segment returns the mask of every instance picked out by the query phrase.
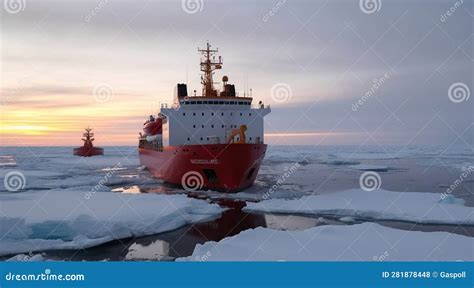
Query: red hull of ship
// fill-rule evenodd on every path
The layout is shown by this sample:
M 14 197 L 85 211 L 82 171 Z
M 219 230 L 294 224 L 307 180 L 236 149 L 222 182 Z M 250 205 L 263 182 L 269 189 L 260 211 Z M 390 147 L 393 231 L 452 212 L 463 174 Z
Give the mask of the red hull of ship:
M 186 145 L 177 147 L 169 146 L 165 146 L 162 152 L 143 148 L 139 148 L 139 154 L 141 165 L 146 166 L 154 176 L 163 180 L 168 183 L 181 186 L 192 186 L 192 190 L 197 189 L 207 189 L 231 192 L 240 191 L 252 185 L 255 180 L 266 151 L 266 144 L 212 144 L 210 145 Z M 184 175 L 196 175 L 196 171 L 200 176 L 197 177 L 198 181 L 198 185 L 194 182 L 185 184 L 188 179 Z
M 74 149 L 73 154 L 76 156 L 89 157 L 94 156 L 103 155 L 104 151 L 103 148 L 93 147 L 88 148 L 86 147 L 80 147 Z

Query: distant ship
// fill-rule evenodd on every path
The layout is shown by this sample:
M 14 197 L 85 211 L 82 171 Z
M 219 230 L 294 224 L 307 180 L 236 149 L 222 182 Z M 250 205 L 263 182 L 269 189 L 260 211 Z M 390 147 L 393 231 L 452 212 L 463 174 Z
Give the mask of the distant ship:
M 94 133 L 90 132 L 93 130 L 90 128 L 86 128 L 82 139 L 84 143 L 82 147 L 74 148 L 73 153 L 74 155 L 78 156 L 89 157 L 94 156 L 101 155 L 105 154 L 103 148 L 95 147 L 93 145 L 94 138 Z
M 217 91 L 214 87 L 213 76 L 215 70 L 222 68 L 223 62 L 221 56 L 216 57 L 217 49 L 212 49 L 208 42 L 206 49 L 197 49 L 202 55 L 200 63 L 201 71 L 202 95 L 197 97 L 195 89 L 193 96 L 188 96 L 187 84 L 177 84 L 174 103 L 170 108 L 165 104 L 161 105 L 160 113 L 156 117 L 151 114 L 148 121 L 144 123 L 143 131 L 140 135 L 138 148 L 141 165 L 146 167 L 154 176 L 163 180 L 168 183 L 182 186 L 187 190 L 208 189 L 231 192 L 239 191 L 253 185 L 266 151 L 267 146 L 264 142 L 264 132 L 263 117 L 271 111 L 260 101 L 257 107 L 252 107 L 252 97 L 237 97 L 235 90 L 235 86 L 228 83 L 228 77 L 223 75 L 223 91 Z

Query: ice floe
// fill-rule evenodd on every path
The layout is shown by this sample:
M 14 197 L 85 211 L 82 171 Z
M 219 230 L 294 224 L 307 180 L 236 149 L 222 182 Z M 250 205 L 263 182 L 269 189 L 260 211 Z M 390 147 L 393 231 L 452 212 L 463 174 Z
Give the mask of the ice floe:
M 94 246 L 116 239 L 154 234 L 175 229 L 183 225 L 196 222 L 212 220 L 220 215 L 223 210 L 216 204 L 210 204 L 205 201 L 189 198 L 184 195 L 128 194 L 106 192 L 90 194 L 88 198 L 84 192 L 66 192 L 59 190 L 0 194 L 0 255 L 49 250 L 54 249 L 76 249 Z
M 332 225 L 320 226 L 300 231 L 284 231 L 265 228 L 261 227 L 244 231 L 237 235 L 215 242 L 211 241 L 195 247 L 192 256 L 177 259 L 177 261 L 193 261 L 205 257 L 206 261 L 346 261 L 418 261 L 422 260 L 431 261 L 451 261 L 462 260 L 471 261 L 473 256 L 472 245 L 472 238 L 465 236 L 443 232 L 429 232 L 405 231 L 386 227 L 373 223 L 365 223 L 352 225 Z
M 351 216 L 355 218 L 385 220 L 395 220 L 422 223 L 455 224 L 459 224 L 474 225 L 474 208 L 463 206 L 463 200 L 450 195 L 449 201 L 444 199 L 441 194 L 435 193 L 411 192 L 399 192 L 389 191 L 381 189 L 369 192 L 359 189 L 348 190 L 329 194 L 302 196 L 301 198 L 288 200 L 282 199 L 272 199 L 256 203 L 252 203 L 248 202 L 245 211 L 283 213 L 295 213 L 321 215 L 329 215 L 339 217 Z

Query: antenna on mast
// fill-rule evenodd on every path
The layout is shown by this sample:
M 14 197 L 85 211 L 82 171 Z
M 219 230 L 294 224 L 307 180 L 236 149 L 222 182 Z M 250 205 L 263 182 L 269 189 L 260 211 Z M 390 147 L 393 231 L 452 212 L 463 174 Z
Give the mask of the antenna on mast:
M 218 57 L 218 60 L 216 60 L 215 53 L 217 53 L 219 49 L 211 49 L 211 45 L 207 41 L 206 49 L 199 49 L 198 47 L 198 52 L 202 53 L 203 57 L 202 57 L 200 62 L 201 70 L 203 73 L 201 77 L 201 82 L 203 86 L 203 96 L 208 97 L 217 97 L 217 92 L 214 88 L 214 84 L 212 78 L 215 70 L 221 69 L 223 64 L 221 56 Z

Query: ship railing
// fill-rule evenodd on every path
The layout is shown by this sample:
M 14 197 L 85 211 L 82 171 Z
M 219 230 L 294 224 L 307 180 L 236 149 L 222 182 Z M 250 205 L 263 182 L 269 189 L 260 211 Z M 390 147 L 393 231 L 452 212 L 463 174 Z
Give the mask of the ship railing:
M 261 105 L 255 104 L 250 107 L 253 109 L 270 109 L 270 105 L 269 104 L 267 105 Z

